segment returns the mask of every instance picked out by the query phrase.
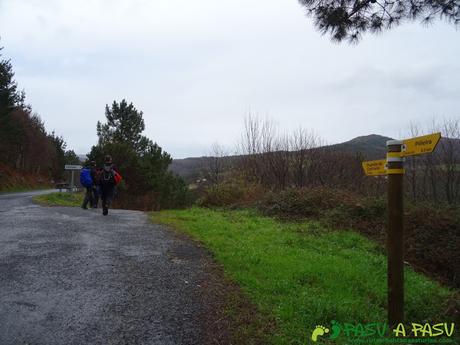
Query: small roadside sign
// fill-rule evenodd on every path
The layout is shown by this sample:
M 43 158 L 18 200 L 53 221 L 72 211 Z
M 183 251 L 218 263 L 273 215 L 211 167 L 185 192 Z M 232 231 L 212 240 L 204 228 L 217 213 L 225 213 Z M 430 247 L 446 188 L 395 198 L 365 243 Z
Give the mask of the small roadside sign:
M 65 170 L 81 170 L 82 168 L 82 166 L 80 165 L 65 165 Z
M 403 140 L 403 147 L 402 156 L 409 156 L 422 154 L 429 153 L 433 152 L 441 137 L 441 133 L 440 132 L 432 134 Z
M 387 170 L 386 167 L 386 159 L 381 159 L 383 160 L 363 161 L 362 164 L 364 171 L 367 176 L 374 176 L 385 175 Z
M 71 172 L 71 180 L 70 189 L 72 193 L 73 191 L 75 186 L 74 183 L 74 174 L 75 170 L 81 170 L 82 168 L 82 166 L 80 165 L 65 165 L 65 170 L 70 170 Z

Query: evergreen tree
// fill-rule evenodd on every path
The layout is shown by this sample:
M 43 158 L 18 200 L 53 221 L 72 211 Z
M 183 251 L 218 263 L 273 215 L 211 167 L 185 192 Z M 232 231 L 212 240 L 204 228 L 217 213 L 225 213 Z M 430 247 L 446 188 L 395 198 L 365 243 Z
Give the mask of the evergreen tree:
M 316 27 L 324 34 L 329 33 L 335 41 L 349 40 L 351 42 L 356 42 L 360 38 L 362 34 L 368 31 L 374 33 L 397 26 L 403 21 L 416 20 L 421 20 L 427 24 L 436 18 L 444 19 L 456 26 L 460 23 L 460 0 L 298 0 L 307 10 L 308 15 L 314 17 Z
M 20 94 L 17 93 L 17 85 L 14 79 L 14 74 L 12 66 L 10 60 L 0 60 L 0 114 L 3 115 L 12 111 L 17 102 L 20 98 Z M 0 59 L 1 57 L 1 51 L 4 47 L 0 47 Z
M 67 150 L 69 151 L 65 151 L 64 158 L 64 163 L 70 165 L 75 165 L 80 163 L 80 159 L 79 158 L 73 150 Z
M 106 154 L 110 154 L 116 166 L 125 178 L 119 189 L 119 195 L 123 206 L 146 209 L 183 206 L 187 203 L 187 188 L 184 181 L 171 173 L 168 169 L 172 161 L 171 156 L 156 143 L 141 134 L 145 128 L 142 111 L 138 111 L 132 104 L 123 99 L 119 104 L 115 100 L 110 107 L 106 105 L 105 111 L 106 123 L 97 122 L 98 144 L 92 147 L 91 151 L 88 155 L 88 160 L 93 160 L 100 164 L 102 163 Z
M 1 52 L 2 48 L 0 46 L 0 166 L 7 166 L 18 171 L 33 173 L 40 175 L 47 174 L 55 179 L 60 178 L 63 172 L 65 148 L 65 142 L 63 138 L 58 136 L 53 133 L 49 134 L 46 131 L 45 126 L 39 115 L 33 112 L 31 106 L 26 103 L 25 91 L 19 91 L 14 76 L 13 68 L 10 60 L 1 59 L 2 57 Z
M 17 85 L 14 79 L 14 74 L 10 60 L 0 60 L 0 161 L 12 165 L 12 152 L 20 139 L 21 136 L 20 129 L 15 125 L 12 113 L 18 100 Z M 1 53 L 2 47 L 0 47 L 0 58 L 2 57 Z
M 65 141 L 62 136 L 58 136 L 53 132 L 49 136 L 50 141 L 54 149 L 54 155 L 53 163 L 50 169 L 50 173 L 55 180 L 58 180 L 62 178 L 64 169 L 64 165 L 66 164 L 65 155 L 65 150 L 67 145 Z
M 98 122 L 97 125 L 97 134 L 99 138 L 99 143 L 102 145 L 109 143 L 125 143 L 132 147 L 134 151 L 141 153 L 151 142 L 145 137 L 141 135 L 145 128 L 142 111 L 137 110 L 132 103 L 128 103 L 124 99 L 118 104 L 115 100 L 110 108 L 107 104 L 104 112 L 107 120 L 105 124 Z

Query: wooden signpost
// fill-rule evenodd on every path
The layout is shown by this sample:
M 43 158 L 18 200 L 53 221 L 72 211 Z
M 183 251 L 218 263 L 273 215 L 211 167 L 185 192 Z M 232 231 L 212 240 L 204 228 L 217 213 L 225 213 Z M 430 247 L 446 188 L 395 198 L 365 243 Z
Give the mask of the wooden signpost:
M 429 153 L 433 152 L 441 137 L 441 133 L 432 134 L 408 139 L 402 141 L 398 140 L 391 140 L 387 141 L 387 156 L 386 160 L 366 161 L 362 163 L 365 174 L 369 176 L 388 175 L 388 181 L 387 197 L 388 201 L 388 230 L 387 241 L 388 263 L 388 322 L 392 326 L 404 321 L 404 240 L 403 217 L 403 187 L 404 165 L 404 157 L 409 156 Z

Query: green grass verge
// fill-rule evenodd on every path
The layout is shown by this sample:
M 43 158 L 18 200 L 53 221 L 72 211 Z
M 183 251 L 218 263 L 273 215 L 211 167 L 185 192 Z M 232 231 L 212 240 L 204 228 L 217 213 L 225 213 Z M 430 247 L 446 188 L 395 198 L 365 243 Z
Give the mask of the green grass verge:
M 332 319 L 344 323 L 384 322 L 386 318 L 387 289 L 386 284 L 386 258 L 376 244 L 353 231 L 330 231 L 313 221 L 297 223 L 283 223 L 270 218 L 260 216 L 249 210 L 239 211 L 220 211 L 198 208 L 183 210 L 171 210 L 151 213 L 152 221 L 169 225 L 200 241 L 213 252 L 217 261 L 223 265 L 227 275 L 239 284 L 242 289 L 256 305 L 262 315 L 268 315 L 276 320 L 276 331 L 270 339 L 274 344 L 311 344 L 311 332 L 316 325 L 330 325 Z M 454 292 L 408 268 L 405 273 L 406 305 L 406 322 L 444 322 L 452 319 L 444 314 L 447 302 Z M 347 339 L 328 340 L 324 337 L 322 344 L 345 344 Z
M 79 207 L 81 206 L 84 198 L 84 194 L 79 192 L 78 193 L 60 192 L 56 192 L 58 193 L 53 193 L 42 195 L 37 196 L 33 198 L 33 200 L 43 205 L 50 206 L 60 206 Z

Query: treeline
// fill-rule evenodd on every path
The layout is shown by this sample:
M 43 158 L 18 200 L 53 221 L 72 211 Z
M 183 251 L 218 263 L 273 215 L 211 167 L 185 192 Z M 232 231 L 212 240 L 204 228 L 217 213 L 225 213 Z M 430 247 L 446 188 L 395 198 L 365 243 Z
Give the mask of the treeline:
M 3 58 L 0 46 L 0 165 L 9 170 L 14 170 L 20 173 L 34 174 L 49 181 L 62 179 L 64 164 L 79 162 L 76 154 L 72 151 L 66 151 L 66 144 L 63 138 L 53 132 L 47 133 L 45 126 L 39 115 L 33 112 L 31 105 L 26 103 L 25 91 L 18 91 L 18 86 L 14 78 L 14 73 L 11 61 Z
M 408 157 L 405 164 L 406 170 L 406 193 L 407 197 L 414 201 L 431 201 L 435 202 L 444 201 L 450 204 L 460 204 L 460 119 L 448 119 L 438 123 L 433 124 L 424 130 L 418 124 L 411 124 L 409 132 L 409 136 L 414 137 L 429 133 L 438 132 L 442 132 L 442 138 L 434 153 L 417 156 Z
M 266 190 L 280 191 L 292 188 L 300 189 L 304 188 L 325 187 L 346 190 L 368 196 L 380 196 L 385 194 L 386 176 L 368 177 L 363 174 L 362 161 L 369 158 L 359 152 L 351 153 L 333 146 L 325 145 L 323 140 L 313 132 L 300 128 L 290 133 L 280 133 L 277 127 L 269 120 L 262 120 L 256 117 L 248 116 L 245 120 L 243 133 L 239 142 L 237 156 L 230 157 L 227 151 L 217 144 L 213 145 L 211 155 L 207 158 L 203 176 L 213 185 L 233 180 L 238 180 L 261 187 Z M 412 125 L 407 137 L 411 137 L 441 131 L 443 138 L 433 154 L 406 158 L 406 197 L 412 200 L 441 201 L 453 204 L 460 204 L 460 120 L 451 119 L 432 126 L 423 132 L 419 127 Z
M 157 144 L 142 134 L 145 129 L 145 124 L 142 111 L 138 111 L 132 104 L 123 99 L 120 103 L 114 101 L 111 106 L 106 105 L 105 113 L 106 123 L 97 122 L 98 143 L 92 147 L 91 151 L 87 156 L 89 161 L 95 161 L 98 166 L 102 165 L 105 155 L 111 155 L 115 166 L 120 172 L 124 179 L 117 189 L 117 196 L 115 200 L 116 207 L 146 210 L 157 210 L 162 208 L 181 207 L 185 206 L 190 202 L 187 186 L 183 180 L 169 171 L 168 168 L 172 161 L 172 157 Z

